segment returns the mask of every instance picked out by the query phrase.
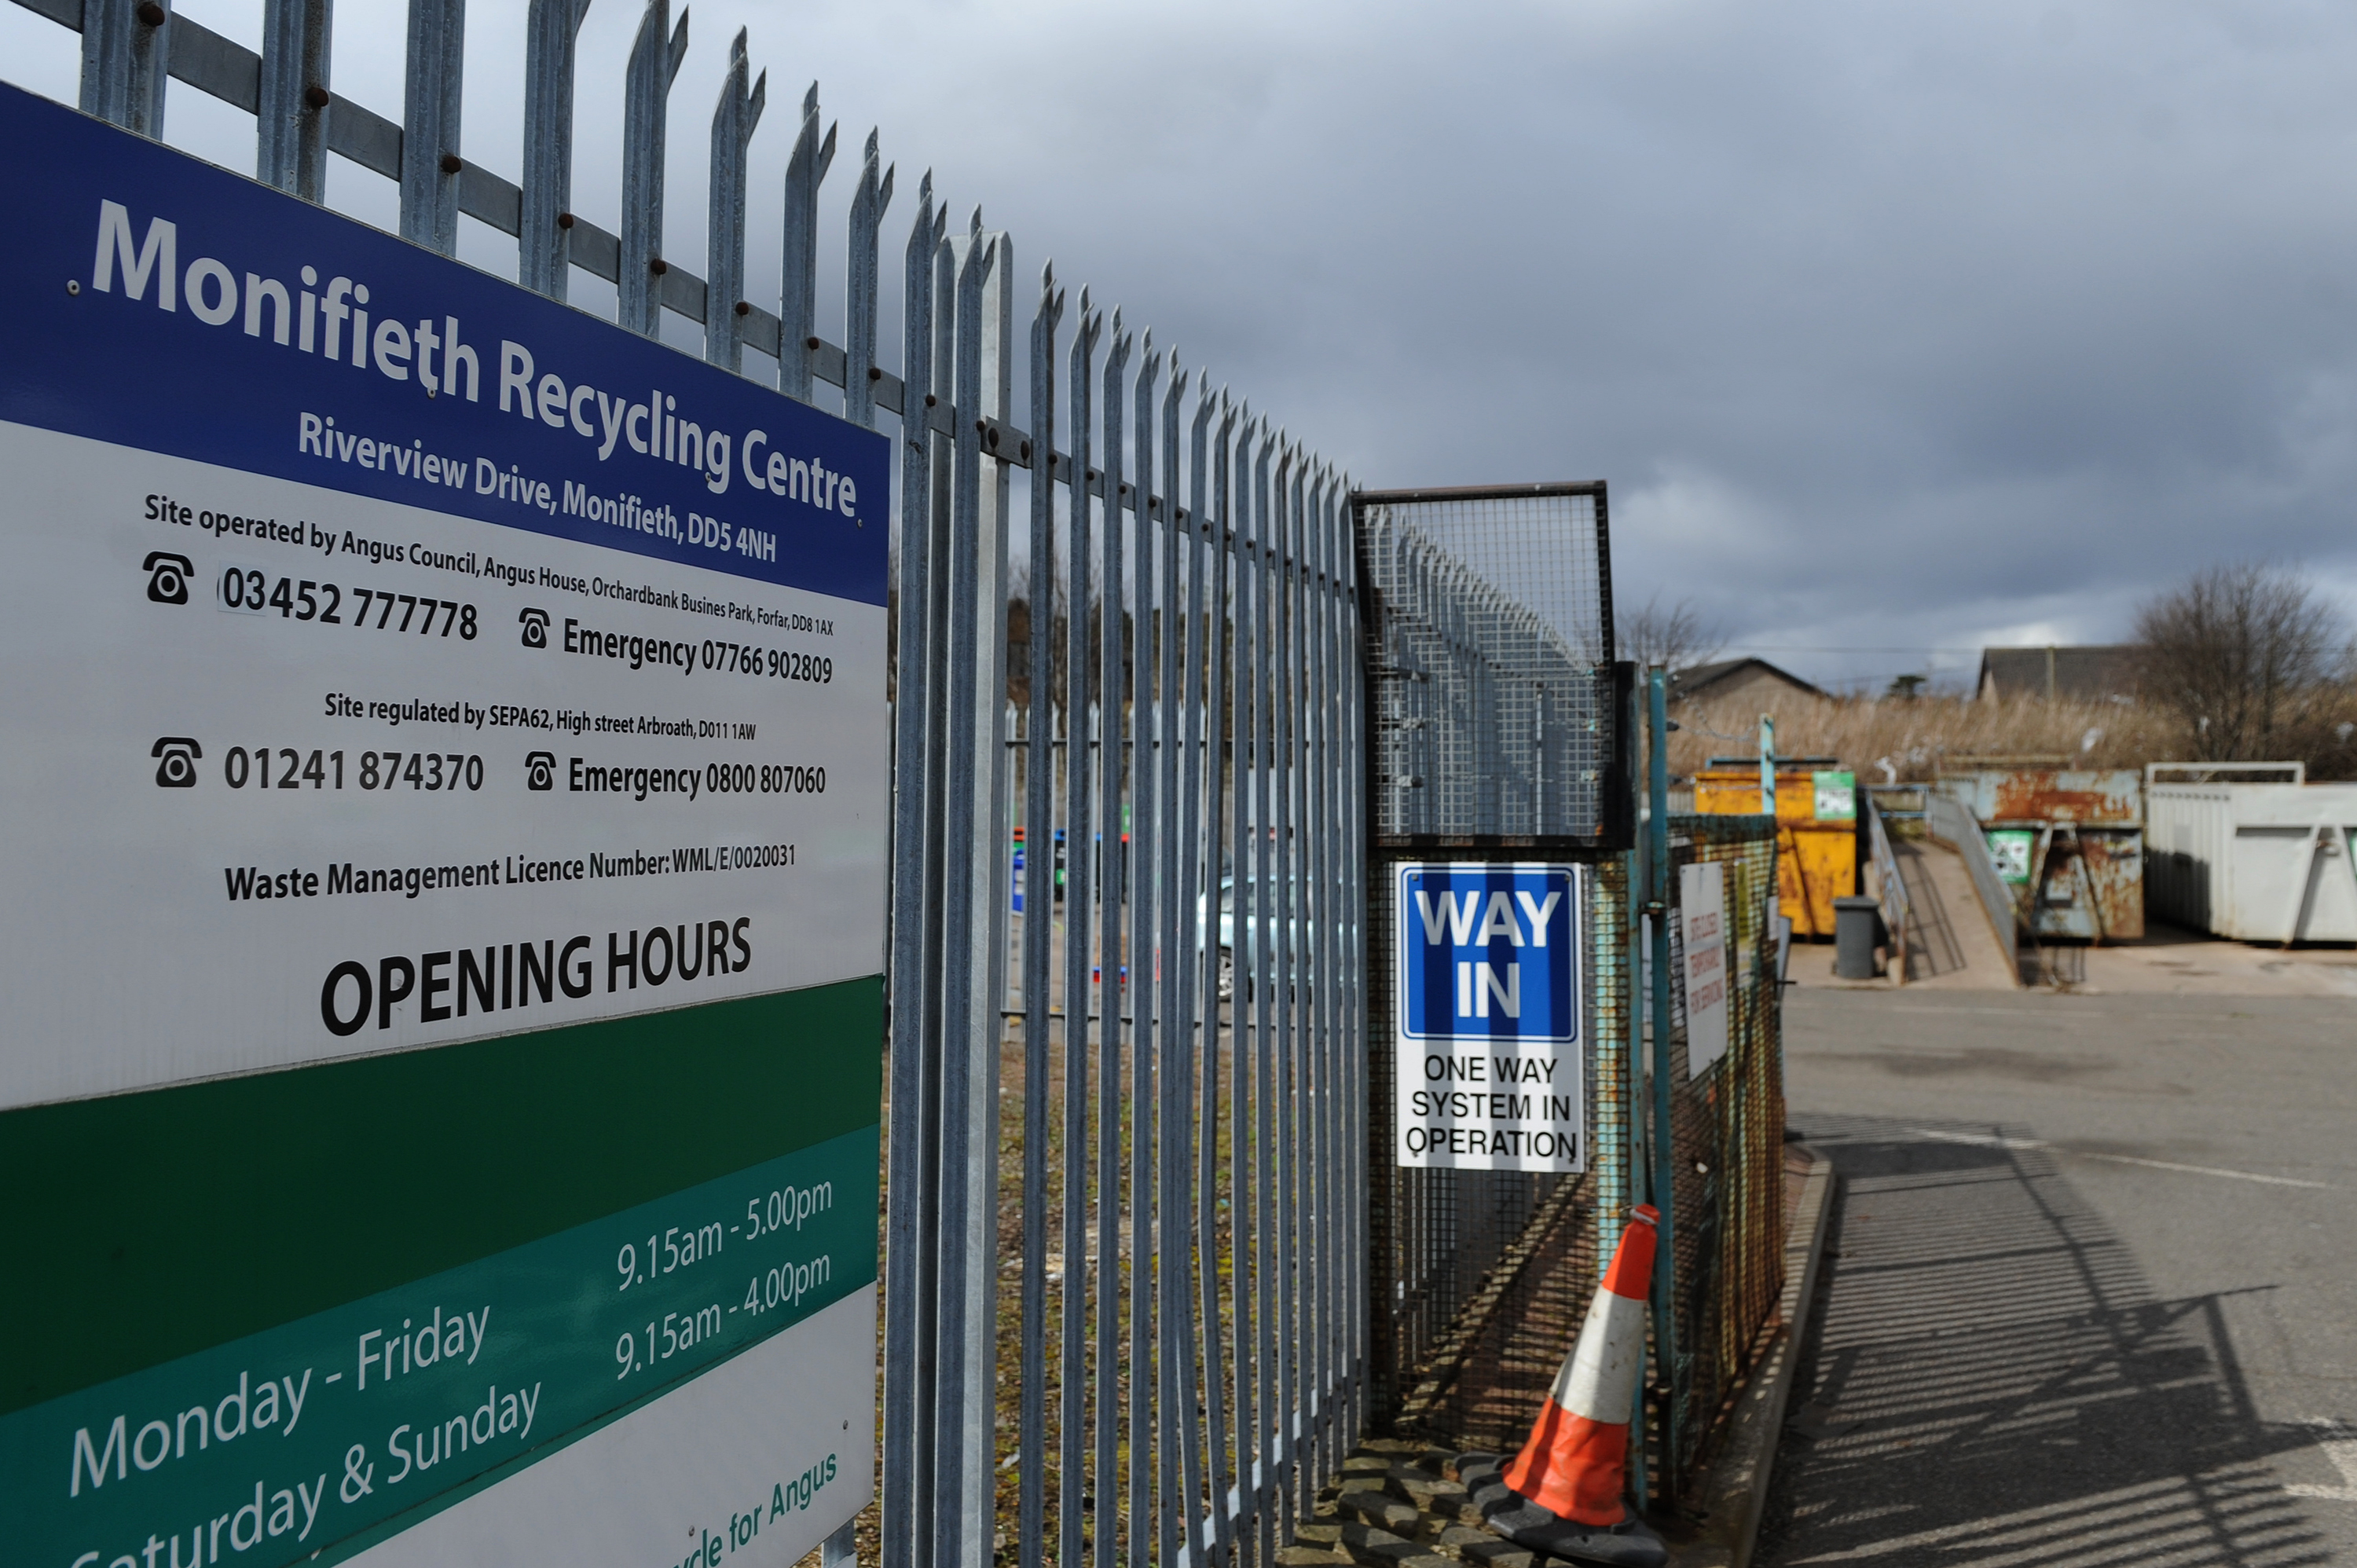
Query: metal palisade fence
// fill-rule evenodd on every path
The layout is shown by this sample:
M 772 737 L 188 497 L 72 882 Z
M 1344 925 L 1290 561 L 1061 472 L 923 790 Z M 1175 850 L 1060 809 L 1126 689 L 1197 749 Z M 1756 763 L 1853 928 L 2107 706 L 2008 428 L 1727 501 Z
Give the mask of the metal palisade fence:
M 899 370 L 882 365 L 883 226 L 896 182 L 871 132 L 844 206 L 840 343 L 820 332 L 821 192 L 837 147 L 813 86 L 791 127 L 776 308 L 746 298 L 748 157 L 767 102 L 743 32 L 731 40 L 713 117 L 705 279 L 664 254 L 665 105 L 688 50 L 686 10 L 647 0 L 624 79 L 620 234 L 573 211 L 574 45 L 588 0 L 531 0 L 520 184 L 461 154 L 462 0 L 410 0 L 404 113 L 395 123 L 331 91 L 328 0 L 266 0 L 258 51 L 143 0 L 17 0 L 81 35 L 83 109 L 160 137 L 172 79 L 254 114 L 258 178 L 316 203 L 330 152 L 399 183 L 402 236 L 450 255 L 462 213 L 517 240 L 517 282 L 562 301 L 575 267 L 615 284 L 619 325 L 652 338 L 696 323 L 707 361 L 895 435 L 888 1115 L 879 1541 L 883 1568 L 1211 1563 L 1272 1568 L 1313 1498 L 1372 1421 L 1491 1446 L 1512 1443 L 1535 1409 L 1633 1200 L 1668 1198 L 1646 1457 L 1659 1491 L 1689 1486 L 1773 1302 L 1780 1267 L 1781 1049 L 1768 917 L 1775 854 L 1768 819 L 1669 819 L 1658 773 L 1649 849 L 1634 844 L 1635 713 L 1629 667 L 1613 662 L 1607 495 L 1600 483 L 1368 495 L 1273 424 L 1054 280 L 1020 281 L 1010 236 L 951 218 L 924 177 L 901 250 Z M 1367 962 L 1370 936 L 1391 931 L 1394 861 L 1575 862 L 1586 889 L 1580 1161 L 1561 1171 L 1404 1168 L 1392 1158 L 1391 967 Z M 1683 872 L 1704 865 L 1724 909 L 1725 996 L 1697 1001 L 1671 943 Z M 1708 1062 L 1690 1049 L 1691 1010 L 1717 1008 Z
M 1006 234 L 952 224 L 925 177 L 903 252 L 899 370 L 879 363 L 880 230 L 895 185 L 871 133 L 851 183 L 840 345 L 819 334 L 820 190 L 837 147 L 812 86 L 791 134 L 777 308 L 745 298 L 747 156 L 767 100 L 741 31 L 729 47 L 712 123 L 705 279 L 664 255 L 666 100 L 688 50 L 687 10 L 648 0 L 624 81 L 620 234 L 572 210 L 575 40 L 589 0 L 531 0 L 524 66 L 524 166 L 516 184 L 461 153 L 463 0 L 410 0 L 404 102 L 397 123 L 332 91 L 329 0 L 267 0 L 258 51 L 145 0 L 18 0 L 82 36 L 81 108 L 147 136 L 163 135 L 167 77 L 255 114 L 257 177 L 317 203 L 330 152 L 399 183 L 402 236 L 451 255 L 462 212 L 517 239 L 517 281 L 560 301 L 576 266 L 616 285 L 620 325 L 659 338 L 666 312 L 703 327 L 705 358 L 740 374 L 758 349 L 787 396 L 833 403 L 859 425 L 899 424 L 888 1147 L 881 1556 L 888 1568 L 1019 1562 L 1268 1563 L 1360 1428 L 1367 1294 L 1360 641 L 1347 483 L 1333 467 L 1088 302 L 1072 313 L 1050 271 L 1025 288 Z M 1009 599 L 1028 582 L 1027 666 L 1009 669 Z M 1017 823 L 1033 849 L 1017 886 L 1005 850 Z

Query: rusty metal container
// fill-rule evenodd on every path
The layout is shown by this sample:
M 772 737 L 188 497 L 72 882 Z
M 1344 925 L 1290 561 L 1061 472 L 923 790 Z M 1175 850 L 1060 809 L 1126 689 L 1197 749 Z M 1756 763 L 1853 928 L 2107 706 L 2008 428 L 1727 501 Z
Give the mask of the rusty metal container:
M 1987 768 L 1942 774 L 1939 788 L 1970 811 L 1987 834 L 1991 853 L 2031 933 L 2039 939 L 2069 938 L 2098 942 L 2143 937 L 2145 929 L 2144 887 L 2143 779 L 2136 770 L 2078 770 L 2047 768 Z
M 1858 893 L 1858 817 L 1855 776 L 1846 771 L 1780 768 L 1776 776 L 1780 912 L 1792 922 L 1793 936 L 1831 939 L 1835 931 L 1835 899 Z M 1760 814 L 1762 808 L 1759 766 L 1716 766 L 1698 771 L 1694 778 L 1694 810 L 1699 814 Z

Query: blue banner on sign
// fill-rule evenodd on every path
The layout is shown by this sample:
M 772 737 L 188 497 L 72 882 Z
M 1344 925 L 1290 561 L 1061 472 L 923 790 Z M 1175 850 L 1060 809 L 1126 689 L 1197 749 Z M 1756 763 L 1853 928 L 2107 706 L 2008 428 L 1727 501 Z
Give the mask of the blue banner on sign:
M 0 208 L 14 214 L 0 267 L 16 306 L 0 317 L 0 419 L 312 484 L 879 606 L 886 602 L 890 445 L 884 436 L 464 264 L 3 83 L 0 87 Z M 174 498 L 237 513 L 238 497 Z
M 1411 864 L 1396 868 L 1398 1032 L 1410 1040 L 1576 1042 L 1579 1033 L 1578 940 L 1575 871 L 1567 865 L 1451 864 Z

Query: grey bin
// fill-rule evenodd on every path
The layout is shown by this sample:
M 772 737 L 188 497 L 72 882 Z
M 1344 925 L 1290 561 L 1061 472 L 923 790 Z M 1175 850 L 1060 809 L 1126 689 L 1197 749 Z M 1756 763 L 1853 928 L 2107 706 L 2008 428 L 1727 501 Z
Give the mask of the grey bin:
M 1878 975 L 1876 950 L 1880 942 L 1881 926 L 1878 901 L 1868 896 L 1838 897 L 1833 900 L 1835 915 L 1835 978 L 1846 980 L 1871 980 Z

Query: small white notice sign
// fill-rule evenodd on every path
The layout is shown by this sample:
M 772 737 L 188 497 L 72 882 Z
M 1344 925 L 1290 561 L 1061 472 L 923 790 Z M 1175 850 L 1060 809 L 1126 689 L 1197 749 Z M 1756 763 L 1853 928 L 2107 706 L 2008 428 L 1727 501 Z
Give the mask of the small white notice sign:
M 1725 931 L 1724 867 L 1716 864 L 1688 865 L 1680 868 L 1680 914 L 1685 998 L 1688 1077 L 1697 1078 L 1725 1055 L 1727 1047 L 1727 994 Z

